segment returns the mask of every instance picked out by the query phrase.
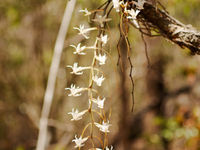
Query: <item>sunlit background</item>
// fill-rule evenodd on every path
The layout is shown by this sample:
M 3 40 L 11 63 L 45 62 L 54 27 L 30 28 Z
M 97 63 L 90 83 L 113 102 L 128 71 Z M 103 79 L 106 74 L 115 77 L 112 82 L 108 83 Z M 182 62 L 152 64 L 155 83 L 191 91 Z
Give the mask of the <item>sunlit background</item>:
M 145 54 L 144 45 L 139 31 L 132 27 L 130 29 L 129 36 L 132 49 L 131 58 L 134 68 L 133 72 L 135 84 L 135 105 L 133 114 L 131 111 L 131 84 L 129 76 L 130 67 L 128 61 L 123 71 L 126 75 L 124 81 L 122 78 L 122 73 L 117 65 L 118 55 L 116 47 L 119 39 L 119 17 L 114 10 L 109 17 L 113 19 L 109 24 L 109 42 L 106 48 L 111 55 L 103 69 L 105 73 L 106 80 L 100 91 L 107 97 L 106 104 L 107 111 L 112 107 L 111 124 L 109 139 L 109 144 L 113 144 L 115 148 L 120 150 L 120 136 L 122 132 L 126 132 L 128 137 L 127 142 L 131 150 L 196 150 L 200 149 L 200 62 L 200 56 L 191 56 L 188 49 L 182 49 L 161 37 L 153 38 L 145 37 L 147 44 L 151 67 L 149 69 Z M 67 1 L 45 0 L 1 0 L 0 3 L 0 107 L 0 150 L 34 150 L 36 145 L 38 134 L 38 127 L 45 90 L 55 42 L 64 11 Z M 69 47 L 70 44 L 77 44 L 81 42 L 88 45 L 92 45 L 96 36 L 96 32 L 92 32 L 90 40 L 84 40 L 81 36 L 77 36 L 77 32 L 72 28 L 81 24 L 93 26 L 95 24 L 88 24 L 88 18 L 77 12 L 81 9 L 88 8 L 90 11 L 96 9 L 105 1 L 101 0 L 78 0 L 73 15 L 67 35 L 59 69 L 53 102 L 49 119 L 48 150 L 72 150 L 75 144 L 70 141 L 74 138 L 74 133 L 79 134 L 90 117 L 86 116 L 80 122 L 70 122 L 71 117 L 67 113 L 74 107 L 81 109 L 87 108 L 88 104 L 87 95 L 75 99 L 67 96 L 67 92 L 64 89 L 74 83 L 82 87 L 88 85 L 88 73 L 80 77 L 74 76 L 70 74 L 70 69 L 65 66 L 72 65 L 75 61 L 84 66 L 91 63 L 91 53 L 85 56 L 81 56 L 73 55 L 73 48 Z M 200 30 L 200 0 L 161 0 L 162 4 L 164 5 L 171 15 L 185 24 L 190 24 Z M 122 130 L 121 121 L 124 116 L 129 122 L 129 127 Z M 125 113 L 122 108 L 125 98 L 128 99 L 129 107 Z

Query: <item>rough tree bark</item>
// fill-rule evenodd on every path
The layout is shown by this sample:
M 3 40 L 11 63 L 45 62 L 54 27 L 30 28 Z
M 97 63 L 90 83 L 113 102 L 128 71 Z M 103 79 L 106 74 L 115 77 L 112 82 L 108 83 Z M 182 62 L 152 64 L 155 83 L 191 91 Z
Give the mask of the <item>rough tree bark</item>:
M 168 14 L 167 12 L 156 7 L 153 4 L 147 3 L 144 4 L 144 9 L 142 10 L 141 11 L 138 16 L 138 19 L 143 21 L 148 24 L 150 24 L 153 28 L 158 29 L 162 36 L 163 36 L 168 39 L 174 43 L 179 45 L 182 48 L 188 48 L 192 53 L 193 54 L 200 54 L 200 32 L 198 31 L 190 25 L 185 25 Z

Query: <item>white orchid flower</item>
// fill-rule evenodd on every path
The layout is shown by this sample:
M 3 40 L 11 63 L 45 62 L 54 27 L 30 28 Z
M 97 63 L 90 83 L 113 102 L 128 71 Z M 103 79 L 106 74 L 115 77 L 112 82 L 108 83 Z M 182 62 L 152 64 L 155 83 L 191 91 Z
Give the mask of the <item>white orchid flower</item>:
M 71 121 L 76 121 L 81 120 L 83 115 L 87 112 L 87 110 L 80 112 L 79 112 L 77 108 L 76 111 L 73 107 L 72 112 L 67 113 L 72 115 L 72 117 Z
M 106 150 L 113 150 L 113 146 L 111 145 L 110 149 L 107 147 L 106 146 Z
M 138 29 L 139 27 L 139 25 L 136 19 L 138 18 L 136 18 L 140 11 L 141 10 L 136 10 L 136 11 L 133 9 L 129 10 L 128 9 L 128 14 L 131 15 L 126 18 L 131 19 L 134 24 Z
M 94 20 L 93 18 L 92 21 L 97 22 L 99 23 L 102 28 L 104 26 L 104 22 L 107 22 L 113 19 L 109 18 L 108 19 L 106 14 L 105 16 L 98 15 L 97 16 Z
M 95 57 L 99 62 L 100 65 L 104 65 L 106 61 L 107 57 L 105 53 L 104 55 L 99 54 L 98 56 L 96 55 Z
M 98 99 L 93 99 L 92 101 L 97 104 L 99 108 L 103 109 L 104 107 L 104 103 L 106 99 L 105 98 L 101 99 L 98 97 L 96 98 Z
M 83 55 L 87 54 L 83 52 L 86 48 L 86 46 L 82 46 L 81 48 L 81 44 L 80 42 L 77 46 L 73 45 L 69 45 L 74 48 L 75 48 L 75 52 L 72 53 L 74 54 Z
M 134 9 L 128 10 L 127 10 L 129 15 L 131 15 L 126 18 L 130 19 L 134 19 L 135 20 L 140 11 L 141 10 L 136 10 L 136 11 Z
M 84 90 L 83 88 L 75 87 L 75 85 L 71 84 L 71 87 L 69 88 L 65 88 L 65 90 L 70 90 L 71 93 L 67 95 L 69 96 L 73 96 L 76 97 L 81 96 L 81 93 L 80 92 Z
M 111 145 L 110 149 L 108 148 L 107 146 L 105 150 L 109 150 L 113 150 L 113 146 Z M 96 148 L 96 150 L 102 150 L 104 149 Z
M 96 123 L 97 122 L 94 123 L 100 130 L 101 131 L 105 133 L 110 132 L 109 129 L 109 127 L 112 125 L 108 123 L 110 122 L 106 122 L 106 124 L 103 120 L 102 124 Z
M 85 28 L 85 26 L 84 25 L 80 25 L 78 29 L 78 27 L 74 27 L 74 29 L 79 31 L 79 33 L 78 34 L 83 36 L 87 39 L 89 39 L 89 38 L 86 34 L 90 31 L 98 29 L 96 27 L 90 28 Z
M 100 38 L 96 38 L 103 43 L 103 47 L 106 43 L 107 45 L 108 39 L 108 35 L 103 35 L 101 34 Z
M 88 16 L 92 14 L 92 13 L 87 10 L 87 8 L 86 8 L 82 10 L 80 10 L 78 11 L 84 13 L 84 16 Z
M 116 12 L 119 12 L 120 10 L 120 6 L 122 2 L 121 2 L 118 0 L 112 0 L 113 4 L 113 6 L 116 10 Z
M 84 73 L 82 71 L 86 69 L 89 69 L 91 67 L 78 67 L 78 63 L 76 62 L 72 65 L 74 66 L 67 65 L 67 67 L 72 68 L 72 72 L 69 73 L 77 75 L 81 75 Z
M 138 0 L 138 2 L 133 1 L 134 3 L 137 7 L 137 8 L 141 10 L 145 8 L 143 7 L 145 2 L 147 1 L 143 0 Z
M 99 86 L 101 86 L 103 81 L 106 79 L 104 78 L 103 75 L 100 77 L 99 77 L 96 75 L 92 77 L 93 81 Z
M 75 135 L 75 139 L 72 140 L 72 142 L 75 142 L 76 146 L 75 144 L 75 148 L 79 148 L 84 146 L 84 144 L 83 143 L 87 141 L 88 137 L 82 138 L 80 135 L 80 138 L 77 138 L 77 135 Z

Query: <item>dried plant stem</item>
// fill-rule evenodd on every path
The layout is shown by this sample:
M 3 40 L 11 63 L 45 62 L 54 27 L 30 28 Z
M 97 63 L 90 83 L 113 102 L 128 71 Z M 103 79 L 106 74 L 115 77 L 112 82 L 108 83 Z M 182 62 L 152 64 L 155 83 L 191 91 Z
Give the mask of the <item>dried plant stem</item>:
M 66 7 L 62 21 L 57 38 L 54 50 L 54 54 L 52 60 L 52 62 L 50 68 L 49 74 L 46 91 L 45 92 L 44 101 L 42 109 L 42 112 L 39 125 L 39 132 L 36 150 L 45 150 L 45 148 L 47 145 L 47 134 L 48 118 L 52 102 L 53 98 L 54 91 L 55 87 L 56 78 L 60 62 L 61 54 L 63 49 L 65 37 L 68 29 L 72 14 L 75 6 L 76 0 L 72 0 L 70 1 L 69 1 Z
M 93 101 L 92 103 L 93 95 L 91 91 L 92 90 L 89 90 L 88 92 L 89 102 L 90 100 L 89 110 L 91 121 L 91 129 L 90 133 L 91 131 L 90 135 L 91 133 L 90 137 L 91 135 L 91 140 L 93 148 L 94 148 L 94 141 L 93 137 L 94 123 L 94 118 L 92 109 Z M 96 59 L 96 49 L 95 47 L 94 54 L 91 66 L 90 73 L 89 85 L 89 89 L 93 89 L 92 88 L 93 84 L 93 79 L 92 79 L 94 74 L 94 70 Z M 96 46 L 96 41 L 95 44 Z
M 128 26 L 127 22 L 126 24 L 122 23 L 124 22 L 123 20 L 124 18 L 122 17 L 124 17 L 122 13 L 120 21 L 120 31 L 125 41 L 127 49 L 127 58 L 129 62 L 130 68 L 129 76 L 131 81 L 132 87 L 131 93 L 132 97 L 132 106 L 131 111 L 133 112 L 135 100 L 134 97 L 134 88 L 135 86 L 132 74 L 133 68 L 133 64 L 131 60 L 130 55 L 131 50 L 130 43 L 128 37 Z
M 104 146 L 103 143 L 103 141 L 97 136 L 92 136 L 95 138 L 101 143 L 102 147 Z
M 148 53 L 146 40 L 144 39 L 144 35 L 141 31 L 141 37 L 144 44 L 145 50 L 145 55 L 147 60 L 148 66 L 149 68 L 151 65 Z
M 91 124 L 92 123 L 88 123 L 84 128 L 82 132 L 81 136 L 82 138 L 86 130 Z

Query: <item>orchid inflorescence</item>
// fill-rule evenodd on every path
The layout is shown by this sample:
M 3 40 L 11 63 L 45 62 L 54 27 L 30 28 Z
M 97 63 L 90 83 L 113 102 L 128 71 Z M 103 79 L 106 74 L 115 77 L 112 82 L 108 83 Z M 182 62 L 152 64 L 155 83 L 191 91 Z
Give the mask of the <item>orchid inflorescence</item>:
M 89 113 L 91 120 L 85 127 L 82 132 L 80 136 L 75 135 L 75 139 L 71 141 L 75 143 L 75 148 L 81 149 L 90 138 L 93 145 L 91 149 L 98 150 L 111 150 L 113 149 L 112 145 L 109 149 L 108 143 L 108 139 L 109 128 L 111 125 L 108 118 L 105 114 L 105 102 L 106 98 L 99 95 L 98 91 L 94 87 L 94 82 L 100 88 L 105 80 L 105 78 L 103 73 L 100 69 L 101 66 L 106 64 L 108 52 L 104 48 L 107 43 L 109 39 L 106 33 L 105 27 L 106 23 L 111 20 L 105 12 L 99 16 L 99 12 L 101 13 L 101 11 L 95 11 L 91 12 L 86 8 L 85 9 L 78 11 L 84 14 L 84 16 L 91 17 L 94 13 L 94 17 L 90 20 L 98 24 L 98 27 L 94 27 L 88 28 L 83 25 L 79 25 L 79 27 L 74 27 L 74 29 L 78 31 L 78 35 L 83 36 L 86 40 L 90 39 L 89 32 L 98 30 L 98 35 L 95 40 L 94 45 L 90 46 L 85 46 L 80 43 L 76 45 L 69 45 L 74 48 L 73 54 L 78 55 L 86 55 L 88 50 L 92 50 L 93 54 L 91 65 L 82 67 L 76 61 L 72 66 L 67 64 L 67 67 L 73 70 L 69 73 L 80 76 L 84 74 L 84 71 L 89 70 L 90 74 L 88 87 L 78 87 L 71 83 L 71 87 L 65 89 L 69 91 L 68 96 L 78 97 L 82 95 L 82 92 L 87 91 L 88 95 L 89 107 L 81 112 L 77 109 L 73 108 L 68 114 L 72 116 L 71 121 L 77 121 L 81 120 L 86 113 Z M 123 3 L 125 2 L 121 0 L 112 0 L 113 8 L 118 12 L 122 11 L 126 18 L 134 24 L 138 29 L 139 27 L 137 20 L 137 16 L 142 8 L 146 0 L 138 0 L 130 3 L 135 5 L 134 9 L 129 9 L 130 2 Z M 96 126 L 104 135 L 104 140 L 98 137 L 93 135 Z M 101 144 L 102 148 L 97 148 L 97 147 L 94 141 L 95 137 Z M 91 128 L 89 136 L 84 136 L 85 132 L 90 126 Z M 95 113 L 99 117 L 98 121 L 95 121 L 94 115 Z M 92 106 L 95 104 L 97 107 Z
M 69 45 L 74 48 L 73 54 L 78 55 L 86 55 L 88 50 L 92 50 L 94 55 L 90 66 L 80 66 L 77 61 L 72 65 L 67 65 L 67 67 L 73 70 L 69 73 L 80 76 L 84 74 L 84 71 L 88 70 L 90 71 L 89 86 L 85 88 L 79 87 L 73 84 L 68 88 L 64 88 L 69 91 L 68 96 L 78 97 L 82 95 L 82 92 L 87 91 L 88 93 L 89 106 L 87 110 L 80 111 L 74 108 L 68 114 L 72 116 L 71 121 L 77 121 L 81 120 L 86 113 L 89 113 L 91 117 L 91 122 L 88 123 L 83 130 L 80 136 L 75 135 L 75 139 L 72 140 L 72 142 L 75 142 L 75 148 L 81 149 L 85 144 L 90 137 L 93 145 L 92 149 L 102 150 L 106 149 L 107 150 L 113 149 L 112 146 L 109 149 L 107 139 L 107 135 L 109 131 L 110 124 L 108 119 L 105 114 L 104 107 L 106 98 L 102 96 L 98 95 L 98 91 L 94 89 L 93 85 L 95 84 L 99 87 L 102 86 L 105 79 L 103 72 L 98 68 L 106 64 L 107 58 L 107 53 L 103 48 L 107 43 L 108 39 L 108 35 L 103 32 L 102 28 L 104 28 L 104 23 L 110 21 L 105 14 L 104 16 L 96 15 L 96 18 L 92 19 L 92 21 L 97 23 L 100 27 L 99 28 L 95 27 L 88 28 L 83 25 L 78 26 L 80 27 L 74 27 L 75 30 L 78 30 L 78 34 L 83 36 L 85 39 L 89 39 L 89 32 L 97 30 L 101 33 L 95 40 L 94 45 L 90 46 L 85 46 L 80 43 L 76 45 Z M 99 130 L 99 131 L 105 134 L 104 140 L 98 139 L 102 145 L 102 149 L 100 148 L 96 148 L 94 140 L 95 136 L 93 135 L 93 131 L 96 126 Z M 78 12 L 84 13 L 84 16 L 89 16 L 93 14 L 86 8 Z M 91 136 L 84 136 L 85 131 L 91 126 Z M 96 113 L 100 121 L 94 121 L 94 113 Z M 92 106 L 95 104 L 99 110 L 99 111 Z
M 137 16 L 144 7 L 143 7 L 145 2 L 147 1 L 145 0 L 137 0 L 137 3 L 136 1 L 126 2 L 125 4 L 123 0 L 112 0 L 113 2 L 113 6 L 116 10 L 116 12 L 120 12 L 120 8 L 122 8 L 122 11 L 126 17 L 130 21 L 134 24 L 136 28 L 139 28 L 139 25 L 137 21 Z M 130 10 L 128 9 L 131 4 L 135 5 L 135 9 L 134 10 L 132 6 Z

